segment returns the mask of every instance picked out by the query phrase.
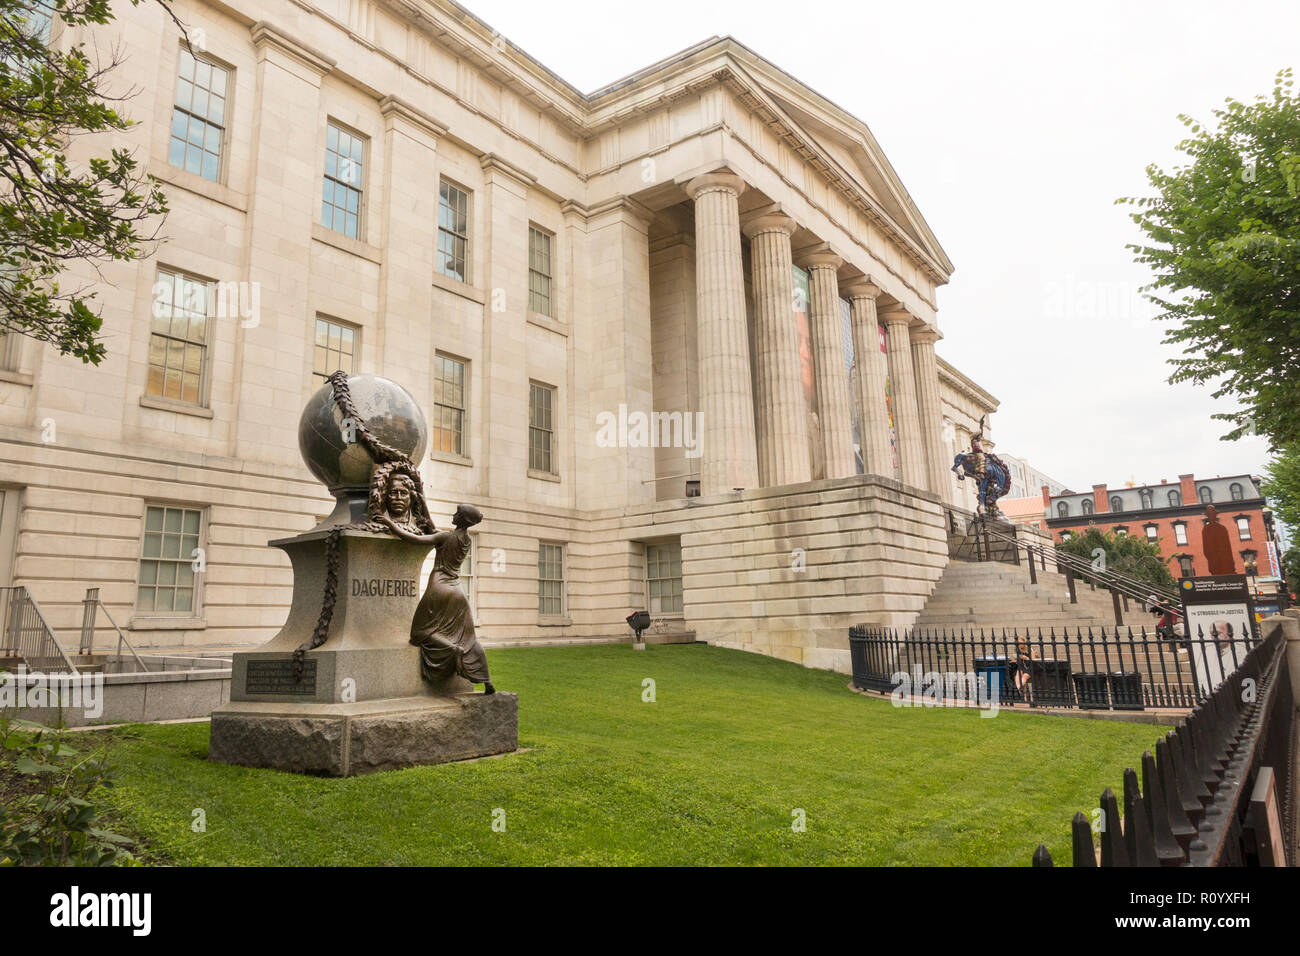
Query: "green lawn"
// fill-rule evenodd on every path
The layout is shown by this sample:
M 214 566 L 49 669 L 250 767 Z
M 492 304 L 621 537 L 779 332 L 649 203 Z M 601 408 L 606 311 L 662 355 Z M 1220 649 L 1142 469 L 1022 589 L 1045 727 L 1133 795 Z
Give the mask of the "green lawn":
M 1060 865 L 1069 861 L 1069 821 L 1074 812 L 1094 807 L 1104 784 L 1119 790 L 1124 766 L 1134 766 L 1164 728 L 1001 711 L 993 720 L 964 709 L 903 709 L 847 691 L 847 677 L 740 652 L 693 645 L 651 647 L 641 654 L 622 645 L 489 651 L 495 683 L 520 695 L 520 741 L 527 753 L 346 779 L 322 779 L 208 763 L 208 724 L 142 725 L 115 734 L 110 753 L 120 777 L 111 797 L 117 815 L 147 843 L 146 861 L 182 864 L 374 865 L 557 864 L 742 864 L 1025 865 L 1042 839 Z M 656 702 L 642 702 L 644 678 L 655 680 Z M 791 830 L 796 807 L 806 813 L 806 832 Z M 206 815 L 206 833 L 190 828 L 196 808 Z M 505 810 L 505 832 L 493 832 L 493 811 Z

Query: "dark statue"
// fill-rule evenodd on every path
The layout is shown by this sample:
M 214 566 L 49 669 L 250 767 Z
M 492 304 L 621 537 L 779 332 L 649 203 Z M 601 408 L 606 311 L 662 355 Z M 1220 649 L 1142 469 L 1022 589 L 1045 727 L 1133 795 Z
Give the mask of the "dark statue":
M 327 640 L 337 592 L 339 534 L 346 529 L 391 533 L 407 541 L 437 548 L 435 566 L 411 624 L 410 643 L 420 648 L 422 675 L 437 685 L 454 673 L 473 683 L 482 683 L 487 694 L 495 693 L 483 649 L 477 640 L 468 598 L 459 585 L 459 569 L 471 546 L 467 529 L 481 522 L 482 514 L 471 505 L 459 505 L 453 519 L 454 531 L 437 532 L 429 512 L 419 472 L 409 453 L 382 440 L 358 410 L 352 394 L 352 383 L 373 389 L 369 376 L 352 380 L 341 370 L 328 376 L 328 395 L 334 418 L 327 417 L 324 402 L 313 399 L 316 409 L 310 405 L 300 428 L 300 445 L 307 438 L 330 453 L 305 456 L 310 468 L 332 487 L 369 480 L 364 518 L 331 528 L 327 541 L 327 577 L 324 602 L 313 637 L 295 651 L 295 677 L 301 677 L 304 652 L 320 646 Z M 405 418 L 418 423 L 418 413 L 395 407 L 379 421 L 403 445 L 423 449 L 423 436 Z M 340 421 L 350 423 L 356 441 L 338 443 L 334 436 Z M 389 406 L 397 399 L 381 393 Z M 334 430 L 324 423 L 333 420 Z
M 978 482 L 978 497 L 981 514 L 990 518 L 1006 518 L 996 503 L 1009 491 L 1010 475 L 1008 467 L 998 456 L 984 451 L 982 443 L 985 420 L 981 417 L 979 432 L 972 437 L 970 451 L 956 455 L 952 469 L 959 481 L 971 477 Z
M 482 521 L 482 514 L 473 506 L 461 504 L 453 517 L 454 530 L 422 534 L 414 533 L 398 522 L 391 512 L 380 516 L 379 521 L 404 540 L 437 548 L 434 568 L 411 625 L 410 643 L 420 648 L 422 672 L 427 679 L 438 683 L 454 672 L 473 683 L 482 683 L 486 694 L 494 693 L 484 652 L 476 637 L 474 623 L 467 596 L 459 584 L 459 570 L 470 549 L 470 539 L 467 529 Z

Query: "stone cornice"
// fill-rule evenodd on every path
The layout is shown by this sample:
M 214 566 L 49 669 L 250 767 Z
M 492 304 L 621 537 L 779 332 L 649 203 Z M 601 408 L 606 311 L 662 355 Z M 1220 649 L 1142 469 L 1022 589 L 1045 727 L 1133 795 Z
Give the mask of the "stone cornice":
M 398 116 L 423 130 L 436 139 L 440 138 L 446 134 L 448 128 L 428 114 L 402 99 L 389 95 L 380 100 L 379 105 L 381 113 L 384 117 Z
M 501 172 L 514 179 L 526 187 L 537 183 L 537 177 L 493 152 L 487 152 L 480 155 L 480 162 L 482 169 L 486 172 Z
M 1000 405 L 1000 401 L 996 397 L 980 386 L 941 357 L 936 356 L 940 380 L 946 382 L 958 391 L 980 404 L 989 408 L 990 412 L 995 411 Z
M 266 21 L 257 21 L 250 28 L 251 39 L 255 46 L 269 45 L 278 49 L 315 70 L 323 75 L 330 73 L 336 65 L 337 61 L 311 48 L 299 43 L 279 28 Z

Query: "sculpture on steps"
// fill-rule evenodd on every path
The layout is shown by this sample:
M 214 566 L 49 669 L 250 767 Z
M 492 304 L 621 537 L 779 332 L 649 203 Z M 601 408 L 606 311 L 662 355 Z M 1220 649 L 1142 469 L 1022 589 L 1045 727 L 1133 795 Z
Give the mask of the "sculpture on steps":
M 960 481 L 970 476 L 978 482 L 978 496 L 981 517 L 1006 520 L 996 502 L 1009 491 L 1009 468 L 998 456 L 984 451 L 982 443 L 985 420 L 982 416 L 979 432 L 972 436 L 970 451 L 961 453 L 955 456 L 952 470 Z

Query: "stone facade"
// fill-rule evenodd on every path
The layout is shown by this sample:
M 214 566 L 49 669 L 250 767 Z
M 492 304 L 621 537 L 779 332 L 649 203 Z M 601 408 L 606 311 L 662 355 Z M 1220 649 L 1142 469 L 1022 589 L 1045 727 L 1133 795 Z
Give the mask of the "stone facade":
M 317 319 L 351 330 L 354 370 L 382 374 L 406 386 L 436 417 L 436 362 L 454 361 L 464 374 L 458 447 L 436 447 L 421 466 L 436 522 L 445 526 L 457 502 L 475 503 L 487 517 L 476 534 L 471 591 L 484 640 L 626 635 L 625 615 L 652 602 L 659 629 L 846 670 L 849 622 L 908 623 L 945 564 L 943 503 L 974 507 L 948 471 L 953 453 L 997 401 L 937 356 L 936 292 L 953 268 L 866 126 L 731 38 L 708 40 L 589 95 L 575 90 L 458 6 L 443 0 L 176 0 L 199 62 L 225 70 L 219 165 L 211 177 L 172 164 L 178 73 L 186 69 L 180 33 L 159 6 L 121 7 L 110 38 L 127 54 L 119 84 L 140 89 L 127 108 L 140 125 L 115 140 L 165 183 L 171 206 L 165 241 L 147 261 L 108 265 L 99 284 L 108 359 L 91 369 L 29 341 L 0 351 L 0 570 L 30 589 L 61 636 L 76 633 L 84 588 L 93 585 L 139 647 L 223 647 L 262 644 L 284 623 L 293 584 L 287 559 L 265 543 L 309 529 L 331 506 L 297 453 L 297 417 L 318 384 Z M 210 291 L 197 394 L 185 400 L 151 393 L 150 367 L 161 361 L 151 329 L 160 270 L 187 276 Z M 187 613 L 140 610 L 142 544 L 149 507 L 198 511 L 202 560 Z M 356 187 L 355 225 L 338 232 L 325 221 L 332 128 L 360 143 L 360 160 L 342 180 Z M 539 544 L 560 544 L 561 607 L 539 611 Z M 465 226 L 440 237 L 440 193 L 462 197 Z M 643 442 L 640 417 L 676 430 L 677 440 Z M 442 255 L 461 232 L 463 264 Z M 798 271 L 808 279 L 808 302 L 794 296 Z M 81 30 L 55 31 L 53 43 L 76 42 Z M 654 559 L 660 593 L 646 581 Z

